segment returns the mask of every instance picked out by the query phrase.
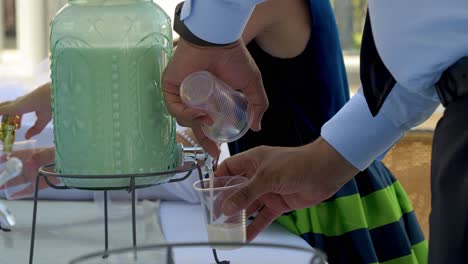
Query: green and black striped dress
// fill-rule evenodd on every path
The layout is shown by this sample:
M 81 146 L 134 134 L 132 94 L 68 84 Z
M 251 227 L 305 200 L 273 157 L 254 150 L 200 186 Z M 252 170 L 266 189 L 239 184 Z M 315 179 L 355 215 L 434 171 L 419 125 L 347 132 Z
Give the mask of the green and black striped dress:
M 427 263 L 428 248 L 407 195 L 401 185 L 381 162 L 375 161 L 368 169 L 360 173 L 343 187 L 330 199 L 314 207 L 291 212 L 280 217 L 277 222 L 306 240 L 311 246 L 323 250 L 328 256 L 330 263 L 369 263 L 404 264 Z M 253 41 L 247 47 L 260 68 L 270 104 L 262 122 L 262 131 L 256 133 L 250 132 L 236 142 L 230 144 L 231 155 L 260 145 L 281 146 L 297 146 L 309 143 L 320 135 L 320 127 L 338 111 L 349 98 L 347 80 L 334 15 L 328 0 L 309 0 L 311 27 L 311 36 L 307 47 L 299 56 L 289 59 L 274 58 L 265 52 Z

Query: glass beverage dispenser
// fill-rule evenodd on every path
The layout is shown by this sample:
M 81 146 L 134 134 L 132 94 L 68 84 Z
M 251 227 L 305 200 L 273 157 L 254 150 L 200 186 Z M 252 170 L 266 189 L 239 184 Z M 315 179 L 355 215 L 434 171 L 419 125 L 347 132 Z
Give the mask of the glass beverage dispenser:
M 54 137 L 56 149 L 55 162 L 55 169 L 58 173 L 71 175 L 107 175 L 158 172 L 174 169 L 180 162 L 181 150 L 175 140 L 175 121 L 168 113 L 163 98 L 161 80 L 163 71 L 172 53 L 172 32 L 170 19 L 162 9 L 150 0 L 68 0 L 68 4 L 56 15 L 51 24 L 51 57 Z M 97 179 L 62 179 L 63 183 L 70 187 L 93 189 L 102 186 L 103 182 Z M 125 188 L 130 184 L 128 179 L 105 180 L 106 188 Z M 137 185 L 153 184 L 169 180 L 165 178 L 145 178 L 136 180 Z

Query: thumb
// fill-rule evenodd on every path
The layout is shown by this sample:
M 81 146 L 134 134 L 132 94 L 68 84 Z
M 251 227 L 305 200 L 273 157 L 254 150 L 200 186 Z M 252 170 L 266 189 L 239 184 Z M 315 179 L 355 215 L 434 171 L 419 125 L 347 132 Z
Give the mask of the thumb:
M 42 131 L 47 125 L 51 120 L 51 116 L 38 115 L 38 117 L 34 125 L 26 132 L 25 137 L 27 139 L 29 139 L 34 136 L 42 132 Z
M 222 210 L 224 214 L 230 216 L 242 210 L 247 208 L 257 200 L 261 196 L 269 191 L 264 184 L 262 184 L 258 177 L 254 176 L 246 185 L 229 197 L 223 202 Z
M 261 121 L 262 121 L 265 110 L 264 106 L 253 106 L 248 109 L 248 123 L 250 127 L 252 130 L 257 132 L 261 130 Z
M 17 200 L 25 198 L 29 198 L 33 196 L 35 188 L 34 189 L 34 184 L 30 183 L 29 184 L 29 185 L 24 188 L 23 189 L 12 194 L 9 198 L 9 200 Z
M 216 143 L 205 135 L 200 126 L 196 126 L 198 127 L 193 127 L 192 129 L 197 140 L 200 145 L 213 157 L 219 157 L 220 153 L 220 149 Z

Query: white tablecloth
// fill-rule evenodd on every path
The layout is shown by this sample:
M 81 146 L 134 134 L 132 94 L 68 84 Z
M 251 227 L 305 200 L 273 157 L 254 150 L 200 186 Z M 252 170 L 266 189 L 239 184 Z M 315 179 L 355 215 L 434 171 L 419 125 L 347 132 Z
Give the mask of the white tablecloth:
M 104 244 L 104 229 L 102 211 L 98 210 L 95 204 L 91 202 L 40 201 L 39 205 L 34 263 L 45 264 L 66 263 L 70 260 L 84 254 L 103 250 Z M 181 202 L 162 202 L 159 211 L 158 203 L 147 203 L 138 205 L 141 209 L 137 222 L 137 236 L 139 245 L 156 243 L 206 242 L 207 240 L 200 206 Z M 17 217 L 18 227 L 9 233 L 0 232 L 0 264 L 15 264 L 28 263 L 30 230 L 32 213 L 32 201 L 7 201 L 6 203 Z M 279 263 L 309 264 L 311 255 L 297 251 L 263 248 L 245 248 L 229 251 L 219 251 L 219 258 L 230 260 L 232 264 Z M 290 233 L 277 224 L 273 224 L 254 240 L 254 242 L 292 245 L 307 248 L 307 243 L 299 237 Z M 128 217 L 110 220 L 110 248 L 131 247 L 131 223 Z M 202 248 L 182 248 L 174 249 L 175 264 L 206 264 L 213 263 L 213 257 L 211 251 L 207 246 Z M 142 263 L 166 264 L 160 261 L 146 262 L 149 255 L 151 260 L 165 258 L 157 252 L 150 252 L 145 254 Z

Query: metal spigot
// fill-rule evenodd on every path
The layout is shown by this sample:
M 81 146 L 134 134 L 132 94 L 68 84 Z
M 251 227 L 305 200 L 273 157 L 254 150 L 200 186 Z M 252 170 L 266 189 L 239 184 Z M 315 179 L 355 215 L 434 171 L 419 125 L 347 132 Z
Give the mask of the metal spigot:
M 3 151 L 8 153 L 12 153 L 12 148 L 15 141 L 16 131 L 19 127 L 19 125 L 21 121 L 21 117 L 17 115 L 5 115 L 2 117 L 2 121 L 0 127 L 0 139 L 3 143 Z
M 206 160 L 207 158 L 207 154 L 202 147 L 198 146 L 188 147 L 183 146 L 183 151 L 185 156 L 189 156 L 194 158 L 198 160 Z

